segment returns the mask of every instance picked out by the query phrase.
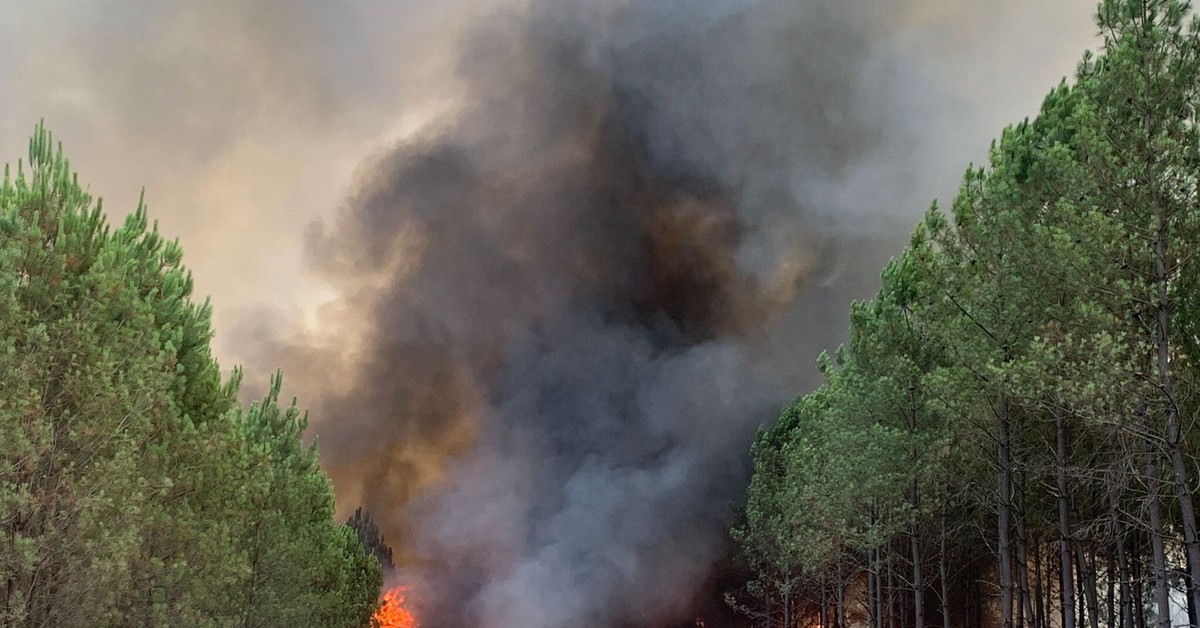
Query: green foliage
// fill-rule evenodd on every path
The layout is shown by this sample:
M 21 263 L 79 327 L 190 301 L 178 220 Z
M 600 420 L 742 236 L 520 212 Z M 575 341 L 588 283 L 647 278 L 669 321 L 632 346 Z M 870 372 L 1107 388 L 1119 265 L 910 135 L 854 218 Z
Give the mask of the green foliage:
M 264 401 L 243 412 L 236 401 L 240 372 L 223 382 L 210 350 L 210 307 L 190 301 L 192 282 L 177 242 L 166 241 L 149 222 L 141 204 L 116 230 L 109 227 L 99 204 L 82 188 L 48 133 L 39 125 L 30 143 L 29 161 L 7 170 L 0 191 L 0 438 L 6 445 L 0 454 L 0 623 L 13 626 L 365 626 L 380 586 L 379 565 L 363 551 L 350 530 L 333 522 L 330 482 L 316 466 L 315 448 L 301 444 L 305 422 L 294 407 L 278 407 L 279 377 Z
M 340 552 L 331 555 L 327 564 L 324 605 L 320 609 L 320 620 L 325 626 L 350 628 L 367 626 L 378 605 L 378 598 L 382 583 L 380 565 L 374 556 L 365 551 L 355 531 L 345 524 L 336 527 L 336 547 Z
M 369 554 L 375 557 L 384 571 L 390 571 L 395 567 L 391 548 L 387 545 L 386 540 L 378 525 L 368 512 L 359 506 L 345 524 L 354 531 L 359 541 Z
M 1075 81 L 1052 89 L 1036 118 L 1008 127 L 991 147 L 987 168 L 968 168 L 950 213 L 931 208 L 904 252 L 886 267 L 877 297 L 851 307 L 849 342 L 834 359 L 821 358 L 826 383 L 785 410 L 775 428 L 761 434 L 752 451 L 755 467 L 744 518 L 732 533 L 756 578 L 748 589 L 765 605 L 778 604 L 784 589 L 816 591 L 819 600 L 836 568 L 878 573 L 899 567 L 918 580 L 923 562 L 936 563 L 943 578 L 972 569 L 994 573 L 1002 610 L 1030 619 L 1034 605 L 1025 597 L 1034 577 L 1024 573 L 1032 553 L 1045 552 L 1080 577 L 1080 621 L 1132 608 L 1134 592 L 1114 590 L 1111 612 L 1095 602 L 1100 570 L 1113 583 L 1130 578 L 1130 561 L 1155 563 L 1149 581 L 1165 590 L 1172 560 L 1200 564 L 1193 498 L 1200 442 L 1194 429 L 1200 404 L 1195 355 L 1200 355 L 1200 209 L 1200 130 L 1200 34 L 1189 3 L 1164 0 L 1104 0 L 1096 16 L 1105 45 L 1099 55 L 1085 54 Z M 1190 571 L 1191 603 L 1200 611 L 1200 568 Z M 996 560 L 980 567 L 977 556 L 985 543 Z M 1180 548 L 1174 558 L 1153 547 L 1162 541 Z M 1160 501 L 1166 521 L 1151 523 Z

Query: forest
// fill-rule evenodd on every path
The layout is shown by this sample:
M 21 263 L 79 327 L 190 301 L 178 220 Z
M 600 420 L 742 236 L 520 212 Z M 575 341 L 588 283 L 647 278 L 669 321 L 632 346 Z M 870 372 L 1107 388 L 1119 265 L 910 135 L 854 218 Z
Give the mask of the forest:
M 350 627 L 367 625 L 382 585 L 379 559 L 368 553 L 372 523 L 358 514 L 347 524 L 334 523 L 332 483 L 317 466 L 315 445 L 302 442 L 307 419 L 294 405 L 280 403 L 281 376 L 276 374 L 264 399 L 244 409 L 238 400 L 240 370 L 225 378 L 211 352 L 210 305 L 191 300 L 192 277 L 182 265 L 180 245 L 161 236 L 141 205 L 116 229 L 108 225 L 100 204 L 81 185 L 49 133 L 39 125 L 29 143 L 29 159 L 6 171 L 0 189 L 0 443 L 0 625 L 34 627 L 133 626 Z
M 1102 48 L 1081 58 L 1076 76 L 1049 91 L 1036 118 L 1007 127 L 990 148 L 987 167 L 968 168 L 949 212 L 933 206 L 913 232 L 909 246 L 882 270 L 882 286 L 872 299 L 852 304 L 848 343 L 818 361 L 825 383 L 787 406 L 774 426 L 760 432 L 752 449 L 754 472 L 744 508 L 731 532 L 748 580 L 727 599 L 761 626 L 979 627 L 1159 627 L 1200 625 L 1200 546 L 1196 516 L 1200 393 L 1200 156 L 1196 123 L 1200 96 L 1200 29 L 1188 3 L 1171 0 L 1104 0 L 1096 13 Z

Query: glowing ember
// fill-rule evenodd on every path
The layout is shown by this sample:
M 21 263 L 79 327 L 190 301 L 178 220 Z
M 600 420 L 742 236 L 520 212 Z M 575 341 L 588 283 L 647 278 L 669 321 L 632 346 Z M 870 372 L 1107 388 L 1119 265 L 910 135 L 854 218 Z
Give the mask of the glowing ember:
M 418 624 L 411 612 L 404 607 L 405 599 L 408 587 L 398 586 L 387 591 L 383 594 L 380 606 L 373 616 L 371 626 L 375 628 L 417 628 Z

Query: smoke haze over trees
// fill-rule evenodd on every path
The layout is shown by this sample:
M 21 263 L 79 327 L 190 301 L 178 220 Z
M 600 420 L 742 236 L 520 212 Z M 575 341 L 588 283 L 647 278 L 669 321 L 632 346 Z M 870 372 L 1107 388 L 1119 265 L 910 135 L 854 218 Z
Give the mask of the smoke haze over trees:
M 308 252 L 317 274 L 341 296 L 341 332 L 328 347 L 285 336 L 267 354 L 300 368 L 300 381 L 327 380 L 316 410 L 333 423 L 323 435 L 323 461 L 344 500 L 369 506 L 399 543 L 397 558 L 422 615 L 450 625 L 652 625 L 689 612 L 693 593 L 723 549 L 722 527 L 743 480 L 744 442 L 810 375 L 807 359 L 839 333 L 830 306 L 845 304 L 871 274 L 904 212 L 887 210 L 912 195 L 924 146 L 912 137 L 926 123 L 917 111 L 940 95 L 925 76 L 896 60 L 891 28 L 921 11 L 917 4 L 885 8 L 833 3 L 534 3 L 519 11 L 501 10 L 466 34 L 455 62 L 463 103 L 452 115 L 387 150 L 360 173 L 360 182 L 336 216 L 311 230 Z
M 197 251 L 199 291 L 217 294 L 217 350 L 266 374 L 280 363 L 313 415 L 324 467 L 335 481 L 342 519 L 362 503 L 375 515 L 423 611 L 444 625 L 651 625 L 685 615 L 723 545 L 730 504 L 744 492 L 746 445 L 788 398 L 818 382 L 811 356 L 845 336 L 845 304 L 877 286 L 877 270 L 929 198 L 951 189 L 960 167 L 1000 122 L 1033 108 L 1035 91 L 1071 69 L 1071 55 L 1090 38 L 1086 2 L 943 2 L 723 1 L 345 2 L 133 2 L 22 4 L 0 22 L 8 46 L 43 51 L 18 58 L 0 47 L 0 80 L 31 88 L 0 91 L 9 119 L 0 122 L 0 146 L 14 141 L 7 125 L 44 115 L 81 145 L 79 161 L 131 195 L 144 181 L 162 207 L 163 226 Z M 245 396 L 268 392 L 266 379 L 251 377 Z

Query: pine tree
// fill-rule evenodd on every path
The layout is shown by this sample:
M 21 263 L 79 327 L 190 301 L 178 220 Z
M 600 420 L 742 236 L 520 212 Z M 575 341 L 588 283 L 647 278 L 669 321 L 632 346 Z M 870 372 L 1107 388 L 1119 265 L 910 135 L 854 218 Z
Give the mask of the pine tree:
M 236 402 L 240 371 L 224 381 L 211 354 L 211 309 L 190 299 L 192 286 L 178 243 L 165 240 L 149 222 L 144 204 L 111 230 L 100 207 L 80 185 L 48 132 L 39 124 L 30 143 L 29 162 L 7 172 L 0 188 L 0 438 L 6 445 L 0 452 L 0 623 L 7 626 L 53 627 L 154 626 L 364 626 L 374 608 L 380 585 L 379 564 L 361 548 L 350 528 L 333 523 L 331 483 L 316 465 L 315 447 L 302 444 L 305 421 L 294 405 L 282 410 L 277 403 L 279 376 L 266 400 L 244 412 Z
M 144 213 L 139 209 L 114 233 L 107 228 L 100 208 L 81 187 L 47 131 L 39 125 L 30 143 L 28 169 L 20 163 L 13 178 L 8 170 L 0 192 L 0 324 L 4 345 L 0 383 L 0 432 L 6 445 L 0 456 L 0 494 L 5 532 L 0 550 L 5 581 L 0 613 L 7 625 L 79 625 L 116 621 L 121 598 L 131 587 L 130 555 L 136 550 L 150 489 L 141 473 L 142 447 L 165 412 L 174 377 L 170 331 L 157 325 L 157 312 L 186 290 L 187 279 L 172 266 L 178 251 L 144 230 Z M 144 273 L 153 266 L 153 279 Z
M 949 216 L 933 209 L 918 227 L 910 247 L 884 271 L 882 290 L 875 300 L 852 306 L 849 347 L 832 363 L 825 386 L 800 401 L 804 414 L 787 411 L 771 434 L 781 445 L 753 450 L 757 468 L 739 541 L 760 547 L 806 547 L 830 531 L 802 525 L 779 527 L 756 513 L 787 513 L 791 504 L 830 513 L 843 529 L 869 531 L 863 538 L 836 534 L 834 572 L 865 570 L 870 621 L 924 622 L 925 575 L 921 557 L 936 546 L 942 626 L 983 624 L 987 586 L 998 592 L 1000 625 L 1047 627 L 1057 609 L 1061 626 L 1169 626 L 1171 589 L 1181 568 L 1192 627 L 1200 610 L 1200 554 L 1194 498 L 1200 440 L 1193 429 L 1200 404 L 1197 373 L 1200 257 L 1200 137 L 1195 126 L 1200 82 L 1200 32 L 1189 3 L 1169 0 L 1104 0 L 1098 14 L 1105 49 L 1085 56 L 1074 85 L 1060 84 L 1046 99 L 1037 118 L 1007 128 L 991 149 L 987 167 L 969 169 Z M 909 467 L 898 471 L 858 456 L 857 449 L 905 459 Z M 911 598 L 895 588 L 896 564 L 908 560 Z M 907 500 L 887 498 L 895 477 L 903 478 Z M 853 474 L 881 474 L 873 478 L 830 475 L 840 465 Z M 796 497 L 822 490 L 819 507 Z M 788 523 L 804 519 L 794 512 L 777 518 Z M 770 554 L 753 564 L 773 567 Z M 979 559 L 986 546 L 995 560 Z
M 385 572 L 391 571 L 395 569 L 392 550 L 388 545 L 376 521 L 371 517 L 370 513 L 359 506 L 345 524 L 355 532 L 357 538 L 366 551 L 375 557 Z
M 248 559 L 248 572 L 240 583 L 239 625 L 248 628 L 283 627 L 302 625 L 338 627 L 346 625 L 347 617 L 327 614 L 329 608 L 347 607 L 355 618 L 363 607 L 371 608 L 379 592 L 380 572 L 378 563 L 357 543 L 348 550 L 345 526 L 332 526 L 333 502 L 331 483 L 317 466 L 315 445 L 304 445 L 301 439 L 308 420 L 293 403 L 284 409 L 277 403 L 283 377 L 277 373 L 265 398 L 247 411 L 243 423 L 250 465 L 245 483 L 250 493 L 249 511 L 240 521 L 240 545 Z

